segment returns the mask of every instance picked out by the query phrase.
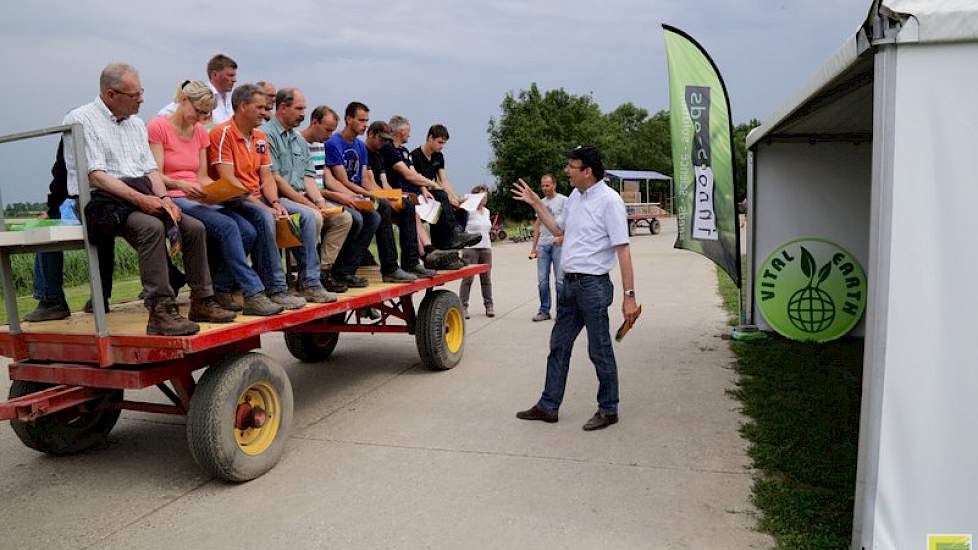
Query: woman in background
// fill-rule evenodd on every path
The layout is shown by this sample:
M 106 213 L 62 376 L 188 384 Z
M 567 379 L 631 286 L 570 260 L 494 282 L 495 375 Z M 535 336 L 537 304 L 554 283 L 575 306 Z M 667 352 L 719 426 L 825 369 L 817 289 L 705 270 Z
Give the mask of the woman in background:
M 477 233 L 482 236 L 481 240 L 470 247 L 463 249 L 462 257 L 466 264 L 486 264 L 490 266 L 489 270 L 479 275 L 482 295 L 487 317 L 494 317 L 494 312 L 492 295 L 491 274 L 492 255 L 491 242 L 489 234 L 492 224 L 490 217 L 490 211 L 486 207 L 488 195 L 488 190 L 485 186 L 479 185 L 472 189 L 471 194 L 483 193 L 484 195 L 477 209 L 469 213 L 465 231 L 471 233 Z M 461 284 L 459 294 L 465 310 L 465 318 L 470 318 L 468 304 L 473 277 L 466 277 Z

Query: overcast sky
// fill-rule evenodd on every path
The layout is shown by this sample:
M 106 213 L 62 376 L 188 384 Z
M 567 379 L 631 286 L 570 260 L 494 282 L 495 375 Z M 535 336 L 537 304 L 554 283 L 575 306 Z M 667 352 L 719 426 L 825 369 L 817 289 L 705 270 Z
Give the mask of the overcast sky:
M 818 66 L 852 34 L 868 12 L 871 0 L 604 0 L 597 2 L 544 0 L 348 2 L 294 0 L 290 2 L 167 0 L 154 2 L 93 0 L 70 2 L 36 0 L 5 5 L 0 23 L 0 72 L 6 76 L 0 90 L 0 135 L 60 124 L 68 110 L 95 99 L 99 71 L 109 62 L 125 60 L 139 69 L 146 94 L 140 115 L 146 121 L 170 100 L 178 81 L 205 78 L 206 59 L 220 51 L 239 63 L 238 83 L 270 80 L 278 86 L 297 86 L 306 92 L 310 106 L 325 103 L 340 111 L 352 99 L 368 104 L 372 119 L 387 119 L 394 114 L 406 115 L 413 123 L 412 148 L 422 142 L 428 125 L 446 123 L 452 136 L 446 150 L 448 175 L 458 189 L 494 181 L 486 166 L 490 156 L 486 128 L 506 93 L 527 88 L 534 81 L 543 89 L 562 87 L 573 94 L 591 94 L 605 112 L 629 101 L 652 112 L 668 108 L 667 73 L 660 23 L 669 23 L 690 33 L 710 52 L 727 82 L 735 123 L 764 118 L 794 96 Z M 4 203 L 44 200 L 57 141 L 50 139 L 19 145 L 0 145 L 0 164 L 6 169 L 0 189 Z

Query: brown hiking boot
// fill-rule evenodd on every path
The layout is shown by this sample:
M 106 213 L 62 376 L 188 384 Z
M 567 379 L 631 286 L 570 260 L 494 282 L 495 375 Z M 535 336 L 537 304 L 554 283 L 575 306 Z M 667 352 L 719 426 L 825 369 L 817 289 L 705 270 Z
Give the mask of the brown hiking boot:
M 188 315 L 188 319 L 195 322 L 226 323 L 233 321 L 236 316 L 236 312 L 225 309 L 217 302 L 213 296 L 192 300 L 191 308 Z
M 199 325 L 181 316 L 173 298 L 148 298 L 145 303 L 149 313 L 149 318 L 146 331 L 147 335 L 178 336 L 186 336 L 196 334 L 199 330 Z

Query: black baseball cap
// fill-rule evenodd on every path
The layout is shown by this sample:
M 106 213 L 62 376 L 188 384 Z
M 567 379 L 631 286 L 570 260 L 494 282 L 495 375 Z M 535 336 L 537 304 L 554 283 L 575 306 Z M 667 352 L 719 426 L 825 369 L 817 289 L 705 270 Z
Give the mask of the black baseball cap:
M 377 134 L 380 138 L 393 141 L 392 130 L 389 124 L 383 121 L 375 121 L 368 127 L 368 134 Z
M 564 152 L 564 156 L 569 159 L 581 161 L 583 166 L 591 168 L 597 180 L 603 178 L 604 174 L 603 157 L 599 148 L 593 145 L 584 144 L 575 147 Z

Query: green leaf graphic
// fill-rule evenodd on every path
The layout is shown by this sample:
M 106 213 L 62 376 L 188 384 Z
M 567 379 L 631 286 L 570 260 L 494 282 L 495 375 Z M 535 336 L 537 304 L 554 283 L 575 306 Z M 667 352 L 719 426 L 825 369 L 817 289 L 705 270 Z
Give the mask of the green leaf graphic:
M 816 264 L 813 256 L 809 253 L 805 247 L 801 247 L 802 255 L 802 263 L 801 265 L 803 273 L 811 280 L 815 272 L 816 268 Z
M 817 286 L 823 282 L 827 279 L 831 272 L 831 261 L 829 261 L 820 269 L 818 277 L 818 281 L 815 286 Z

